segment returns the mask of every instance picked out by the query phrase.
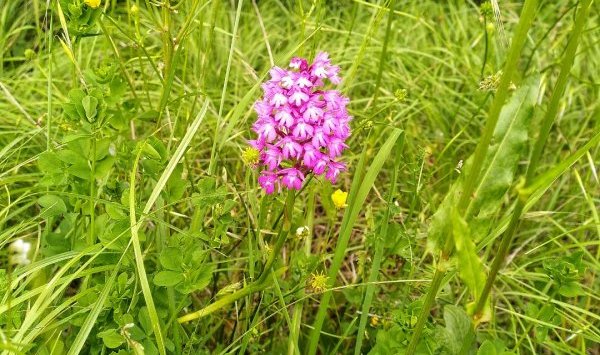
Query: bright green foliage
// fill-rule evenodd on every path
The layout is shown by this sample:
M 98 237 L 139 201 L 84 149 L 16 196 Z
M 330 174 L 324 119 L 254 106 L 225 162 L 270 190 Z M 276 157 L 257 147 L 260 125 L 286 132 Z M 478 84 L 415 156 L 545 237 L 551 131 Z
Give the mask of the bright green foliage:
M 190 253 L 186 253 L 184 248 L 168 247 L 163 250 L 159 256 L 160 264 L 164 269 L 156 274 L 153 280 L 154 284 L 158 286 L 173 287 L 182 294 L 187 294 L 204 288 L 209 284 L 213 270 L 212 266 L 206 262 L 206 254 L 200 250 L 196 250 Z
M 473 300 L 477 300 L 481 296 L 486 276 L 482 263 L 477 254 L 475 245 L 473 241 L 472 235 L 468 225 L 462 217 L 455 211 L 452 212 L 452 234 L 456 251 L 455 255 L 456 257 L 458 272 L 461 279 L 467 287 Z M 488 321 L 489 314 L 485 317 Z M 490 312 L 488 309 L 486 312 Z
M 477 355 L 513 355 L 516 353 L 506 350 L 506 346 L 501 340 L 497 340 L 491 341 L 486 339 L 481 345 L 477 351 Z
M 0 295 L 0 352 L 15 354 L 329 354 L 403 354 L 421 321 L 424 329 L 415 349 L 417 354 L 592 354 L 600 345 L 600 229 L 599 208 L 600 106 L 598 91 L 600 59 L 598 2 L 567 0 L 535 6 L 535 20 L 524 38 L 524 47 L 513 66 L 505 65 L 524 1 L 276 1 L 0 0 Z M 314 177 L 297 193 L 266 196 L 257 187 L 256 154 L 247 148 L 256 114 L 253 105 L 272 65 L 285 66 L 293 56 L 311 57 L 324 50 L 341 69 L 339 89 L 350 98 L 352 135 L 342 158 L 349 168 L 335 184 Z M 482 314 L 472 314 L 472 302 L 480 296 L 502 237 L 514 214 L 518 221 Z M 455 211 L 471 167 L 481 167 L 466 205 Z M 445 270 L 429 309 L 424 304 L 436 270 Z M 492 135 L 479 162 L 470 158 L 484 135 Z M 344 207 L 337 209 L 331 197 L 337 189 L 349 193 Z M 484 129 L 492 103 L 499 120 L 493 129 Z M 540 149 L 527 185 L 522 180 L 531 165 L 533 146 Z M 454 249 L 439 263 L 445 243 Z M 514 75 L 503 82 L 507 68 Z M 18 254 L 27 262 L 14 263 Z
M 69 31 L 72 35 L 79 36 L 83 36 L 91 34 L 95 29 L 95 24 L 101 13 L 101 9 L 95 9 L 89 6 L 82 0 L 59 0 L 65 19 L 67 20 Z
M 471 321 L 469 317 L 463 309 L 450 305 L 444 306 L 444 315 L 445 327 L 439 331 L 440 342 L 442 345 L 440 350 L 439 348 L 440 353 L 453 354 L 465 353 L 469 348 L 474 339 L 474 332 L 472 328 Z
M 558 288 L 558 293 L 566 297 L 575 297 L 584 293 L 580 285 L 580 280 L 585 271 L 585 266 L 582 262 L 583 252 L 576 252 L 571 255 L 558 258 L 554 258 L 543 261 L 543 268 L 545 272 L 555 283 L 555 287 Z
M 493 142 L 484 161 L 480 180 L 475 188 L 472 200 L 467 211 L 468 222 L 473 224 L 473 230 L 477 232 L 472 235 L 476 242 L 490 229 L 494 218 L 504 201 L 503 197 L 513 184 L 520 160 L 526 155 L 531 120 L 539 91 L 539 80 L 532 78 L 515 91 L 501 111 L 497 125 L 494 131 Z M 428 236 L 429 242 L 440 248 L 445 242 L 445 236 L 448 235 L 452 213 L 460 196 L 463 183 L 464 175 L 460 175 L 459 179 L 455 182 L 432 218 Z M 473 161 L 469 157 L 461 169 L 463 171 L 468 171 Z M 469 217 L 475 217 L 472 222 Z
M 530 130 L 535 105 L 538 99 L 540 83 L 538 77 L 527 79 L 513 94 L 500 113 L 499 119 L 494 131 L 493 141 L 489 148 L 486 158 L 483 163 L 485 167 L 481 173 L 480 180 L 474 191 L 475 197 L 468 207 L 467 216 L 474 215 L 477 223 L 488 222 L 498 211 L 504 195 L 514 183 L 519 161 L 527 156 L 529 136 L 536 134 Z
M 40 214 L 41 216 L 46 217 L 51 217 L 58 216 L 63 214 L 68 210 L 63 200 L 59 197 L 55 195 L 46 195 L 38 198 L 38 203 L 43 209 Z

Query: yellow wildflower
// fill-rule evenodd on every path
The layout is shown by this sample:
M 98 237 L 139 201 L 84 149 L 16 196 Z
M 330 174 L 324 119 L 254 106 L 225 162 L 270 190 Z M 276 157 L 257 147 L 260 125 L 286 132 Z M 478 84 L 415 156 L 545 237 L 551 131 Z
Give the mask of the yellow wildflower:
M 332 200 L 334 204 L 337 209 L 341 209 L 347 206 L 346 203 L 348 193 L 338 189 L 331 196 Z
M 100 6 L 101 2 L 101 0 L 84 0 L 84 3 L 88 6 L 94 9 L 98 8 Z

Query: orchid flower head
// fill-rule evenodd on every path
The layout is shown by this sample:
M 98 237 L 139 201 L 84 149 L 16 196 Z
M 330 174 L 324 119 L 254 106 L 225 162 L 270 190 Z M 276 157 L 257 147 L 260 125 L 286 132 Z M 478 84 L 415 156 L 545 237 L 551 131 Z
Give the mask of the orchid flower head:
M 322 175 L 333 183 L 346 168 L 346 164 L 339 160 L 347 146 L 346 141 L 351 134 L 350 123 L 352 119 L 346 108 L 350 100 L 338 90 L 326 88 L 326 82 L 336 85 L 340 83 L 339 67 L 331 63 L 328 53 L 320 51 L 311 64 L 304 58 L 296 57 L 292 58 L 288 68 L 274 67 L 269 70 L 270 78 L 262 84 L 263 96 L 253 105 L 257 115 L 257 119 L 252 128 L 257 135 L 257 139 L 249 141 L 250 146 L 259 151 L 259 161 L 254 166 L 261 170 L 258 180 L 260 186 L 268 195 L 285 189 L 300 190 L 308 174 Z

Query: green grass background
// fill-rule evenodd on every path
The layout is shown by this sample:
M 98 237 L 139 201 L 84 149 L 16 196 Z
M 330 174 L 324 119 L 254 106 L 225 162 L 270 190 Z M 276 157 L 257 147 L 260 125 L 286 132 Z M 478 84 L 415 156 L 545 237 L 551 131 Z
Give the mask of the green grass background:
M 83 211 L 60 229 L 60 218 L 40 215 L 39 198 L 47 194 L 61 195 L 74 212 L 76 203 L 89 204 L 90 198 L 64 187 L 45 186 L 37 160 L 44 151 L 60 149 L 79 128 L 64 118 L 63 106 L 71 89 L 82 87 L 81 77 L 110 62 L 124 81 L 115 103 L 125 108 L 120 128 L 109 138 L 118 148 L 116 161 L 106 176 L 96 181 L 97 235 L 108 221 L 105 204 L 120 203 L 105 192 L 113 182 L 129 182 L 136 142 L 152 136 L 163 143 L 171 159 L 207 99 L 208 107 L 175 172 L 185 190 L 176 202 L 158 196 L 155 212 L 144 217 L 141 251 L 169 353 L 242 352 L 294 353 L 295 344 L 303 352 L 320 299 L 304 287 L 313 274 L 329 268 L 335 249 L 343 213 L 333 209 L 329 197 L 336 188 L 349 191 L 362 150 L 369 165 L 394 127 L 405 131 L 395 193 L 388 200 L 396 151 L 385 163 L 354 224 L 320 340 L 321 352 L 354 353 L 360 308 L 373 252 L 373 237 L 386 206 L 393 204 L 382 263 L 363 349 L 366 353 L 385 337 L 409 337 L 420 298 L 426 293 L 437 256 L 426 239 L 430 219 L 461 170 L 456 167 L 472 153 L 480 136 L 493 94 L 479 89 L 481 80 L 501 71 L 522 3 L 500 1 L 501 28 L 495 20 L 487 30 L 476 3 L 464 1 L 396 1 L 389 34 L 386 30 L 391 5 L 386 1 L 182 1 L 137 3 L 138 13 L 130 11 L 135 1 L 102 1 L 104 15 L 85 37 L 69 36 L 74 65 L 61 41 L 66 41 L 56 2 L 32 1 L 0 1 L 0 247 L 20 237 L 33 243 L 32 264 L 2 277 L 0 348 L 25 353 L 67 353 L 95 303 L 81 300 L 101 296 L 105 284 L 114 284 L 113 267 L 118 261 L 129 282 L 118 298 L 110 289 L 87 338 L 79 339 L 85 353 L 103 348 L 98 333 L 106 329 L 121 329 L 112 317 L 114 298 L 129 304 L 136 324 L 144 301 L 132 250 L 120 251 L 96 248 L 85 243 L 90 219 Z M 600 344 L 600 287 L 596 275 L 600 270 L 599 165 L 600 147 L 596 144 L 554 182 L 537 203 L 527 211 L 493 290 L 494 317 L 478 329 L 477 340 L 500 339 L 516 353 L 598 353 Z M 317 51 L 327 51 L 341 68 L 342 90 L 350 98 L 353 132 L 345 159 L 351 167 L 334 187 L 319 180 L 296 199 L 293 226 L 312 225 L 312 241 L 289 239 L 278 267 L 289 266 L 273 277 L 273 286 L 186 326 L 177 325 L 173 318 L 208 305 L 220 289 L 252 277 L 274 230 L 269 227 L 284 202 L 283 194 L 267 201 L 257 187 L 255 173 L 241 161 L 241 152 L 253 135 L 249 128 L 255 118 L 251 103 L 260 96 L 259 84 L 273 63 L 284 67 L 291 55 L 313 57 Z M 600 127 L 600 4 L 593 2 L 565 93 L 538 169 L 546 172 L 588 142 Z M 529 131 L 534 138 L 554 84 L 577 8 L 575 1 L 542 1 L 519 63 L 516 87 L 527 77 L 540 74 L 540 104 Z M 211 240 L 198 248 L 208 250 L 207 260 L 215 269 L 206 288 L 184 297 L 151 285 L 162 243 L 175 235 L 190 235 L 200 230 Z M 583 252 L 582 295 L 566 298 L 552 293 L 553 282 L 543 270 L 543 261 L 579 252 Z M 444 305 L 466 305 L 469 296 L 453 271 L 445 279 L 425 335 L 433 339 L 448 322 L 443 317 Z M 225 234 L 218 230 L 219 205 L 206 208 L 191 198 L 203 192 L 200 182 L 211 175 L 233 203 Z M 134 204 L 140 214 L 159 179 L 145 176 L 140 167 Z M 492 233 L 477 245 L 484 266 L 491 264 L 498 234 Z M 59 231 L 70 247 L 56 252 L 45 251 L 45 237 Z M 510 189 L 495 223 L 508 216 L 517 193 Z M 550 303 L 555 307 L 552 319 L 541 319 L 535 311 Z M 119 349 L 134 351 L 135 346 L 126 339 Z M 517 172 L 522 175 L 528 159 L 524 154 Z M 156 341 L 146 328 L 145 342 Z M 9 292 L 7 285 L 17 279 L 16 287 Z M 400 100 L 398 90 L 406 90 L 406 98 Z M 389 332 L 400 327 L 403 335 Z M 270 217 L 262 213 L 273 206 Z

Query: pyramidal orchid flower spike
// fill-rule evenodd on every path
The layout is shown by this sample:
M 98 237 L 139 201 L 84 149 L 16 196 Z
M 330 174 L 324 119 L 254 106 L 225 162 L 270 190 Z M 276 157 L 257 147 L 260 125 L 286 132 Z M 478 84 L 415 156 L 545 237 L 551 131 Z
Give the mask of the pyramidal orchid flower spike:
M 352 119 L 345 108 L 350 100 L 337 90 L 325 89 L 325 80 L 333 84 L 340 84 L 339 67 L 331 64 L 327 53 L 320 52 L 311 65 L 305 58 L 294 58 L 290 61 L 289 70 L 274 66 L 270 71 L 270 79 L 261 85 L 265 95 L 253 105 L 258 117 L 252 128 L 258 136 L 256 140 L 250 141 L 250 145 L 259 152 L 259 161 L 255 166 L 261 170 L 258 180 L 260 186 L 268 195 L 277 192 L 283 188 L 299 190 L 308 174 L 322 175 L 334 184 L 341 173 L 346 170 L 346 164 L 338 160 L 347 146 L 345 142 L 351 133 L 349 123 Z

